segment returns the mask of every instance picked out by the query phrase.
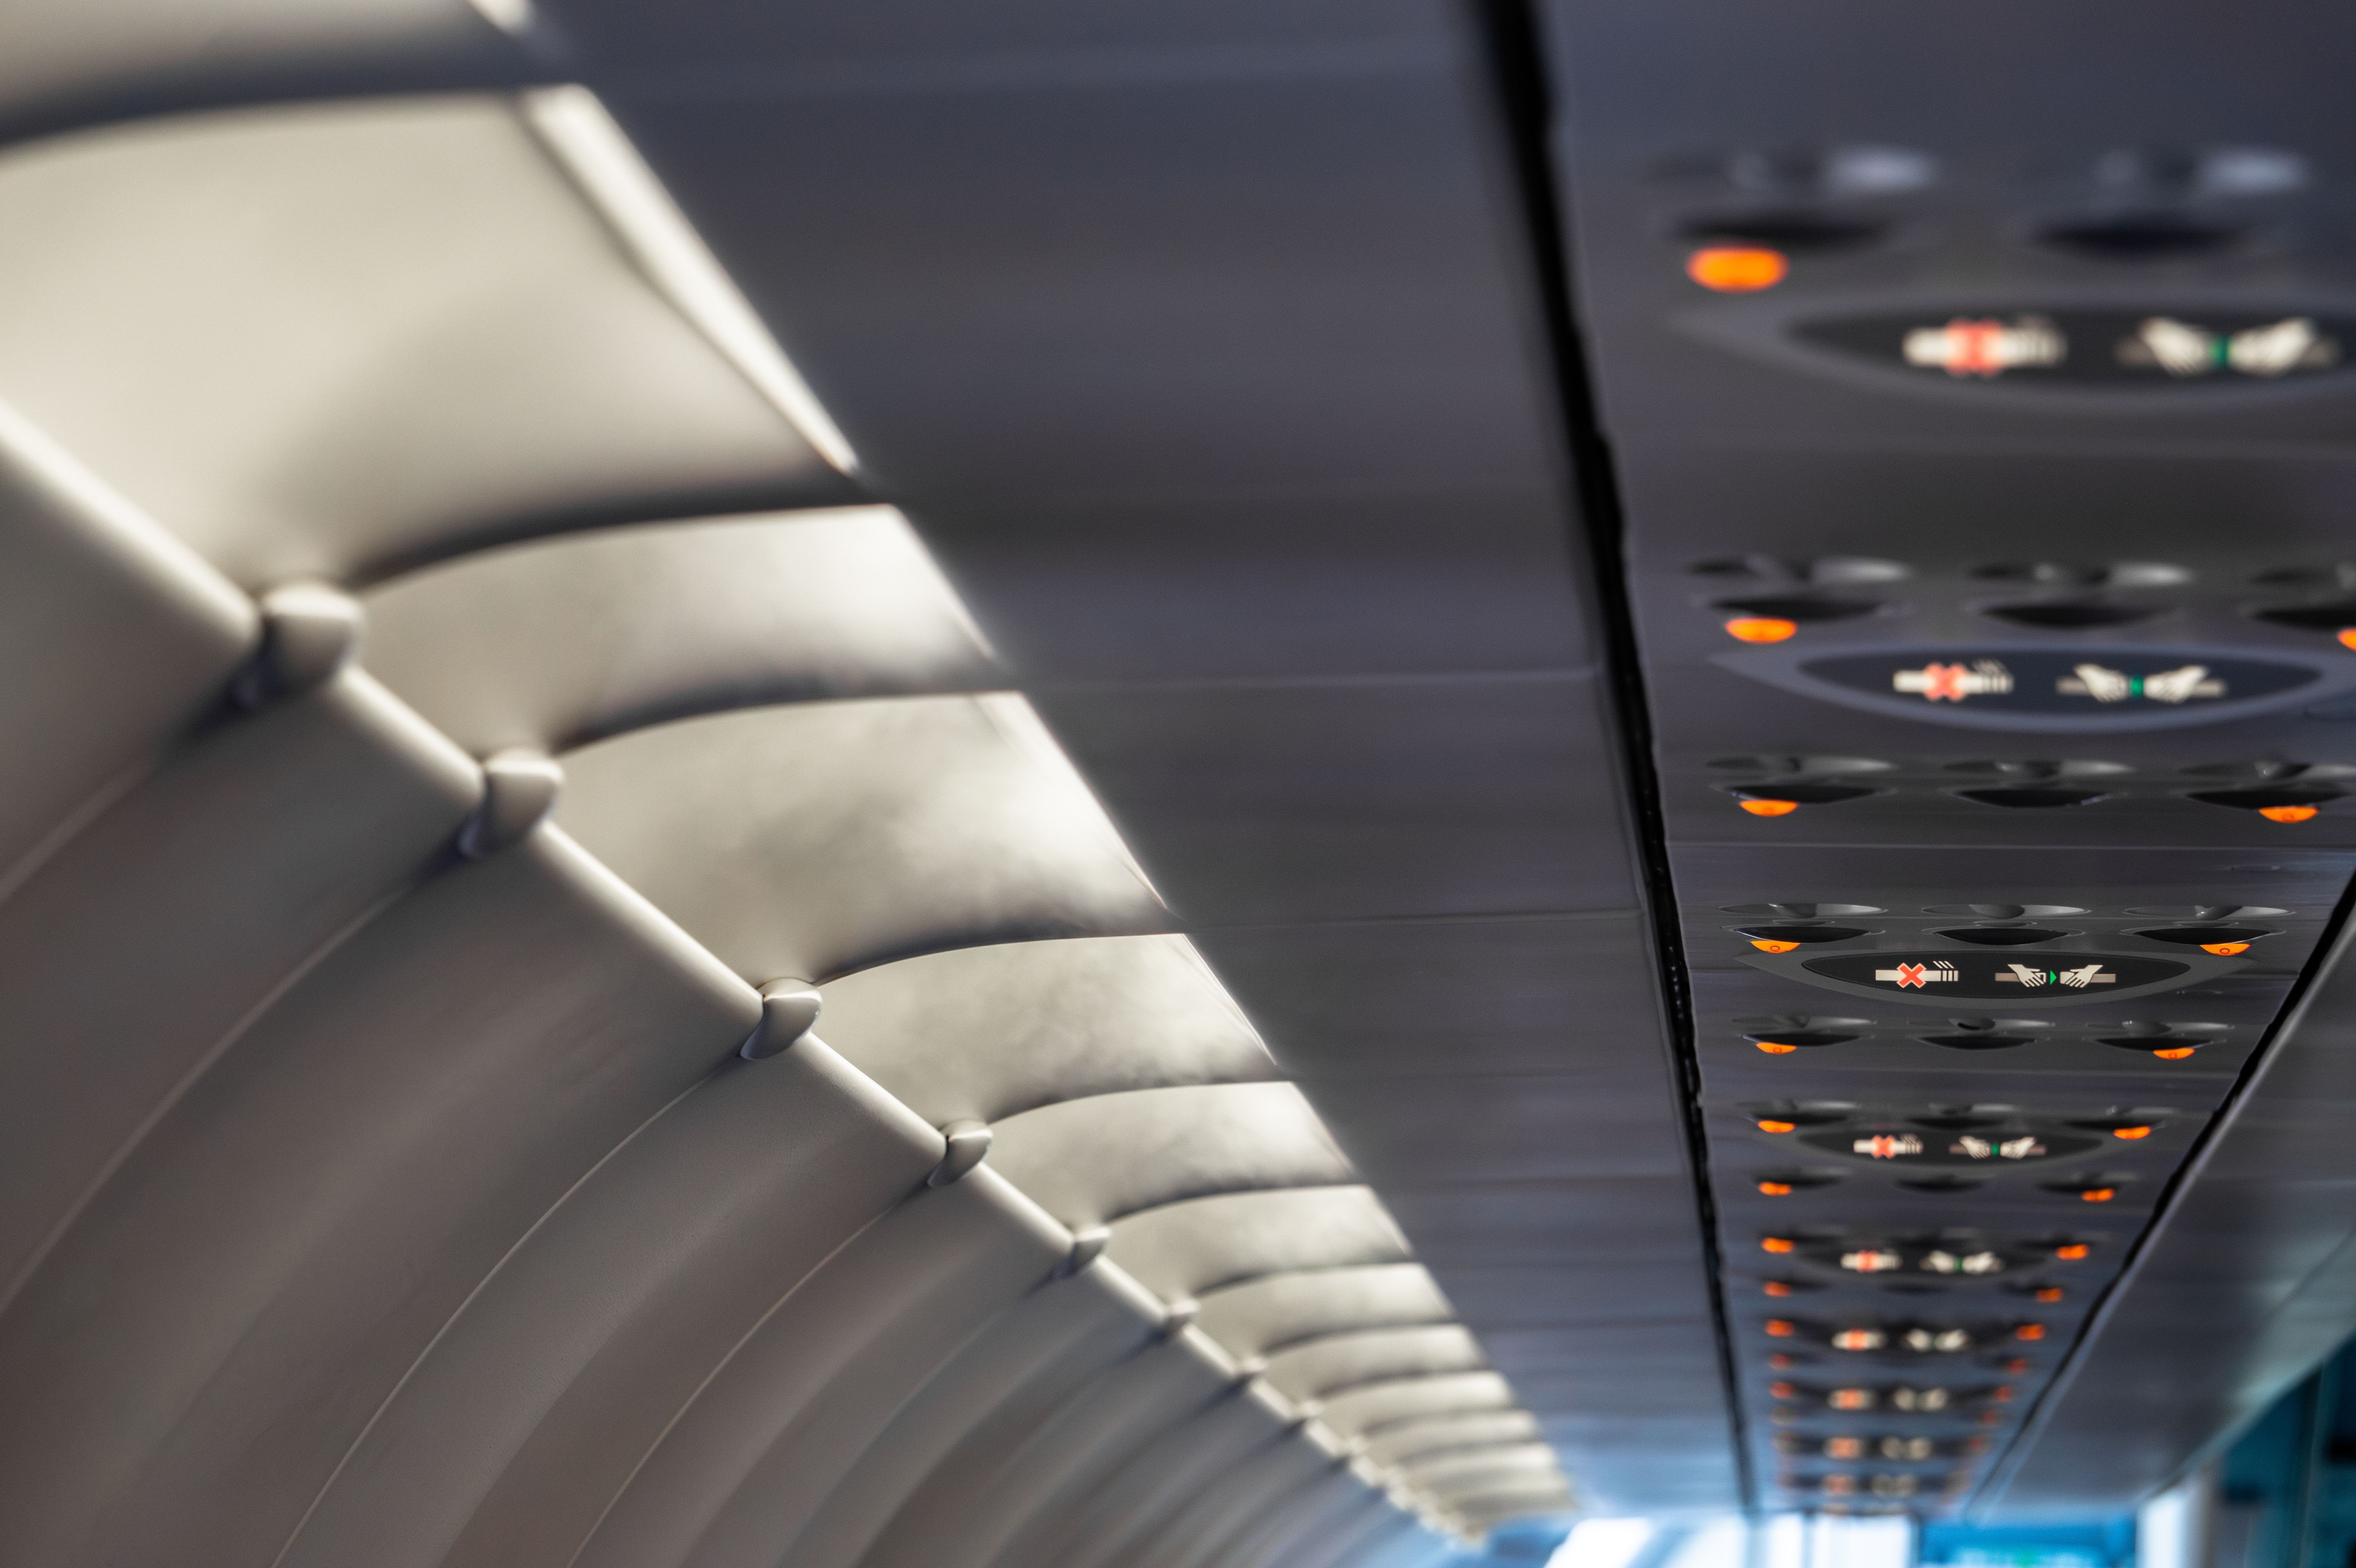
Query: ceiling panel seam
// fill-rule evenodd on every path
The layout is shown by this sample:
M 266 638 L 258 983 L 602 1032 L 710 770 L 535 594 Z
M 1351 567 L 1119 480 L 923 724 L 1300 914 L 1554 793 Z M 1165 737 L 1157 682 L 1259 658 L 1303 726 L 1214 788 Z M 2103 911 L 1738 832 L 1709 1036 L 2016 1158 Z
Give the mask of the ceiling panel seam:
M 2124 1266 L 2107 1286 L 2065 1358 L 1971 1499 L 1970 1509 L 1982 1513 L 2000 1507 L 2007 1489 L 2101 1342 L 2148 1260 L 2168 1239 L 2168 1230 L 2193 1186 L 2233 1130 L 2245 1104 L 2307 1016 L 2320 982 L 2341 966 L 2356 948 L 2356 882 L 2351 882 L 2335 905 L 2315 951 L 2293 982 L 2265 1038 L 2242 1064 L 2219 1109 L 2197 1133 L 2187 1156 L 2169 1176 L 2151 1217 L 2131 1242 Z M 2233 1435 L 2230 1430 L 2216 1434 L 2209 1446 L 2186 1458 L 2187 1467 Z M 2328 1265 L 2328 1259 L 2308 1274 L 2312 1278 Z
M 1555 156 L 1559 85 L 1548 77 L 1547 21 L 1533 0 L 1479 0 L 1473 8 L 1495 90 L 1498 132 L 1511 162 L 1535 287 L 1541 300 L 1558 421 L 1576 497 L 1579 540 L 1590 561 L 1589 597 L 1597 618 L 1612 715 L 1619 730 L 1619 778 L 1637 855 L 1654 968 L 1666 1025 L 1661 1046 L 1677 1089 L 1681 1139 L 1699 1232 L 1719 1373 L 1741 1507 L 1757 1507 L 1757 1492 L 1720 1270 L 1718 1216 L 1708 1168 L 1697 1053 L 1676 896 L 1660 805 L 1646 692 L 1622 542 L 1627 526 L 1612 448 L 1601 422 L 1591 362 L 1576 308 L 1575 248 Z

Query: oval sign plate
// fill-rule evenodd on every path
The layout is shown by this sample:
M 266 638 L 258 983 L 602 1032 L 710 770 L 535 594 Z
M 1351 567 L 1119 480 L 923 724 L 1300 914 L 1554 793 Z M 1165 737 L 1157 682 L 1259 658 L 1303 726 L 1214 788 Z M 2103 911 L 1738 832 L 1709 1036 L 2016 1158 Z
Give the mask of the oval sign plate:
M 2246 967 L 2250 960 L 2197 955 L 2181 958 L 2070 951 L 1980 951 L 1895 948 L 1804 957 L 1794 955 L 1739 954 L 1743 964 L 1815 987 L 1936 1007 L 1961 1000 L 2051 1008 L 2117 1000 L 2176 989 Z
M 2077 732 L 2147 730 L 2213 723 L 2302 703 L 2356 688 L 2356 659 L 2282 650 L 2259 657 L 2211 649 L 2140 645 L 1995 645 L 1893 647 L 1873 652 L 1809 650 L 1787 645 L 1728 652 L 1713 658 L 1722 667 L 1804 696 L 1893 717 L 1960 728 Z

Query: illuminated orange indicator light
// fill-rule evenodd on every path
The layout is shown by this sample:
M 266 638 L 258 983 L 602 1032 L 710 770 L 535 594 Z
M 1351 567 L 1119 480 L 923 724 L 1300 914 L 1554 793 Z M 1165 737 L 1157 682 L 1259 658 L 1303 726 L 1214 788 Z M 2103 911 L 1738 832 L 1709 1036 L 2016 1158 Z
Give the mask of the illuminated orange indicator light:
M 1725 623 L 1725 631 L 1738 640 L 1756 644 L 1780 643 L 1794 635 L 1799 629 L 1798 624 L 1788 619 L 1774 617 L 1738 617 Z
M 2035 1291 L 2032 1298 L 2041 1303 L 2056 1303 L 2064 1299 L 2065 1293 L 2061 1286 L 2043 1286 Z
M 1801 944 L 1794 942 L 1766 939 L 1751 939 L 1751 944 L 1761 951 L 1772 954 L 1780 954 L 1796 951 Z
M 1796 1331 L 1796 1326 L 1789 1320 L 1778 1318 L 1771 1318 L 1764 1323 L 1764 1330 L 1769 1336 L 1782 1338 L 1793 1336 Z
M 1771 1369 L 1777 1371 L 1788 1371 L 1796 1364 L 1794 1358 L 1789 1355 L 1778 1353 L 1771 1356 L 1768 1362 Z
M 1784 1254 L 1794 1252 L 1796 1244 L 1792 1239 L 1781 1237 L 1768 1237 L 1762 1239 L 1761 1244 L 1763 1250 L 1771 1253 Z
M 1762 1180 L 1757 1185 L 1757 1189 L 1761 1194 L 1770 1196 L 1786 1196 L 1792 1194 L 1794 1188 L 1790 1183 L 1772 1180 Z
M 1686 268 L 1689 279 L 1708 290 L 1728 293 L 1748 293 L 1761 292 L 1779 284 L 1788 275 L 1789 261 L 1783 253 L 1769 248 L 1742 246 L 1709 246 L 1697 250 L 1688 256 Z
M 2285 805 L 2258 807 L 2258 815 L 2276 823 L 2288 824 L 2307 821 L 2318 816 L 2319 808 L 2310 805 Z
M 2030 1371 L 2031 1364 L 2027 1359 L 2015 1359 L 2004 1362 L 2001 1370 L 2011 1375 L 2024 1375 Z
M 1792 1122 L 1768 1118 L 1757 1119 L 1756 1125 L 1761 1131 L 1772 1134 L 1783 1134 L 1794 1131 L 1797 1125 Z
M 1991 1391 L 1989 1397 L 1994 1403 L 2008 1403 L 2014 1398 L 2014 1391 L 2010 1386 L 1999 1385 Z
M 2356 650 L 2356 627 L 2340 629 L 2337 635 L 2337 639 L 2342 645 Z
M 2018 1326 L 2013 1332 L 2016 1339 L 2027 1342 L 2041 1340 L 2045 1337 L 2046 1331 L 2044 1325 L 2030 1323 Z
M 1770 1054 L 1790 1054 L 1795 1052 L 1798 1048 L 1789 1044 L 1768 1041 L 1755 1042 L 1758 1050 Z M 1784 1191 L 1790 1190 L 1785 1187 Z
M 1790 1296 L 1793 1293 L 1793 1287 L 1789 1283 L 1782 1281 L 1769 1281 L 1764 1284 L 1763 1291 L 1766 1296 L 1778 1298 Z
M 2155 1129 L 2149 1125 L 2137 1125 L 2114 1128 L 2111 1133 L 2115 1137 L 2126 1140 L 2138 1140 L 2148 1136 Z
M 2157 1050 L 2151 1052 L 2156 1058 L 2173 1061 L 2186 1059 L 2195 1055 L 2195 1047 L 2179 1047 L 2168 1049 Z
M 1753 816 L 1771 818 L 1787 816 L 1799 809 L 1798 803 L 1787 800 L 1767 799 L 1745 799 L 1739 802 L 1741 809 Z M 1782 944 L 1767 950 L 1789 950 L 1789 944 Z M 1764 948 L 1766 944 L 1758 944 Z
M 2086 1189 L 2078 1194 L 2082 1200 L 2089 1202 L 2108 1202 L 2116 1197 L 2116 1189 L 2104 1187 Z
M 2244 941 L 2199 944 L 2202 951 L 2220 956 L 2233 956 L 2248 951 L 2250 944 Z
M 1796 1386 L 1787 1381 L 1778 1381 L 1768 1386 L 1771 1396 L 1779 1400 L 1789 1400 L 1794 1398 L 1797 1392 Z
M 2056 1247 L 2054 1253 L 2055 1258 L 2063 1261 L 2080 1261 L 2089 1257 L 2091 1249 L 2087 1243 L 2071 1243 Z

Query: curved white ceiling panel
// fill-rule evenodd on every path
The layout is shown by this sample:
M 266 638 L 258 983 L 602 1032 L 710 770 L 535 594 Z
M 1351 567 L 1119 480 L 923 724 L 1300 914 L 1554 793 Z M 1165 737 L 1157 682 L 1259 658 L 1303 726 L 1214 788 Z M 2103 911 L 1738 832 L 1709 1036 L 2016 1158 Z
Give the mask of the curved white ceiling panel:
M 762 1321 L 669 1428 L 573 1560 L 582 1568 L 716 1568 L 764 1553 L 809 1522 L 830 1489 L 899 1406 L 950 1360 L 960 1344 L 1038 1283 L 1068 1249 L 1068 1236 L 986 1171 L 904 1202 Z
M 1106 1413 L 1070 1423 L 1070 1430 L 1056 1435 L 1053 1486 L 1038 1489 L 1024 1509 L 1020 1529 L 1007 1532 L 988 1562 L 995 1568 L 1022 1568 L 1037 1562 L 1064 1562 L 1085 1529 L 1085 1508 L 1147 1456 L 1158 1452 L 1158 1441 L 1233 1398 L 1234 1382 L 1225 1360 L 1204 1355 L 1201 1338 L 1181 1335 L 1147 1357 L 1141 1357 L 1117 1385 L 1108 1378 L 1100 1396 Z
M 237 98 L 245 94 L 378 90 L 391 82 L 513 77 L 523 60 L 494 16 L 520 19 L 530 10 L 527 0 L 224 0 L 197 7 L 173 0 L 117 0 L 107 5 L 27 5 L 11 12 L 9 48 L 0 61 L 0 125 L 19 132 L 86 117 L 142 112 L 164 104 Z
M 1373 1497 L 1343 1526 L 1333 1531 L 1323 1542 L 1305 1542 L 1288 1568 L 1334 1568 L 1338 1565 L 1370 1563 L 1393 1535 L 1412 1531 L 1412 1521 L 1406 1520 L 1382 1497 Z
M 904 518 L 889 507 L 865 507 L 614 528 L 495 548 L 395 578 L 362 595 L 369 615 L 365 655 L 370 669 L 461 745 L 480 754 L 519 746 L 559 752 L 619 731 L 717 709 L 822 699 L 986 689 L 1003 681 L 963 608 Z
M 1220 1193 L 1276 1187 L 1333 1186 L 1352 1179 L 1350 1166 L 1298 1090 L 1285 1083 L 1173 1087 L 1108 1094 L 1035 1109 L 996 1125 L 990 1163 L 1075 1229 L 1108 1222 L 1137 1211 Z
M 570 1561 L 610 1500 L 737 1343 L 840 1248 L 916 1187 L 942 1154 L 939 1136 L 821 1047 L 761 1064 L 738 1062 L 705 1079 L 635 1134 L 561 1200 L 471 1297 L 373 1419 L 282 1559 L 284 1564 L 373 1568 L 422 1562 L 488 1564 Z
M 1138 1568 L 1204 1568 L 1206 1564 L 1231 1561 L 1236 1547 L 1248 1538 L 1270 1510 L 1343 1471 L 1343 1461 L 1310 1445 L 1285 1445 L 1255 1458 L 1225 1486 L 1205 1493 L 1179 1515 L 1169 1533 L 1136 1559 Z
M 763 397 L 642 274 L 508 101 L 484 96 L 224 112 L 198 119 L 87 132 L 0 155 L 0 394 L 241 584 L 361 577 L 568 516 L 659 505 L 667 497 L 840 485 L 837 477 Z
M 1558 1478 L 1558 1470 L 1551 1448 L 1543 1443 L 1529 1443 L 1468 1450 L 1406 1467 L 1416 1484 L 1446 1493 L 1463 1491 L 1474 1486 L 1484 1486 L 1498 1477 Z
M 1347 1468 L 1323 1473 L 1309 1485 L 1295 1488 L 1253 1516 L 1246 1528 L 1231 1532 L 1218 1551 L 1218 1560 L 1240 1568 L 1267 1568 L 1293 1560 L 1294 1550 L 1301 1541 L 1330 1531 L 1380 1495 Z
M 1195 1499 L 1238 1474 L 1248 1459 L 1293 1441 L 1294 1424 L 1281 1400 L 1261 1384 L 1248 1382 L 1156 1439 L 1104 1485 L 1073 1521 L 1061 1561 L 1076 1568 L 1099 1568 L 1133 1562 L 1148 1542 L 1173 1534 L 1172 1520 Z
M 867 1560 L 872 1568 L 982 1568 L 986 1564 L 1023 1565 L 1054 1560 L 1068 1526 L 1071 1505 L 1137 1450 L 1220 1397 L 1235 1381 L 1232 1369 L 1194 1336 L 1179 1333 L 1105 1371 L 1046 1420 L 992 1456 L 986 1480 L 963 1509 L 911 1510 L 903 1522 L 916 1528 L 887 1536 Z
M 1296 1401 L 1313 1405 L 1350 1391 L 1405 1377 L 1484 1370 L 1486 1364 L 1476 1340 L 1459 1325 L 1443 1324 L 1353 1330 L 1326 1337 L 1269 1355 L 1265 1375 L 1272 1385 Z
M 787 1558 L 799 1568 L 852 1568 L 923 1488 L 937 1499 L 946 1477 L 960 1490 L 971 1490 L 973 1467 L 957 1461 L 979 1449 L 1001 1449 L 1007 1432 L 1033 1430 L 1098 1374 L 1134 1355 L 1159 1335 L 1160 1305 L 1117 1269 L 1091 1268 L 1040 1287 L 958 1349 L 956 1359 L 900 1412 L 787 1548 Z
M 1060 1101 L 1173 1085 L 1268 1081 L 1280 1076 L 1249 1024 L 1183 936 L 1143 935 L 1007 944 L 936 953 L 865 970 L 827 985 L 822 1026 L 829 1043 L 937 1125 L 961 1117 L 992 1122 Z
M 1505 1484 L 1454 1501 L 1451 1506 L 1452 1516 L 1466 1531 L 1481 1535 L 1504 1521 L 1532 1515 L 1564 1512 L 1574 1507 L 1574 1496 L 1562 1484 L 1541 1481 Z
M 117 1558 L 227 1564 L 276 1550 L 375 1407 L 507 1248 L 616 1143 L 722 1061 L 753 1022 L 752 995 L 682 942 L 666 953 L 615 911 L 629 896 L 559 837 L 545 835 L 513 854 L 441 877 L 393 903 L 288 988 L 162 1114 L 112 1170 L 0 1320 L 0 1466 L 25 1503 L 0 1518 L 0 1557 L 30 1563 Z
M 1019 698 L 919 698 L 766 708 L 689 720 L 604 741 L 565 755 L 568 784 L 557 818 L 588 848 L 749 980 L 827 977 L 926 949 L 1034 937 L 1143 931 L 1166 925 L 1166 914 L 1085 787 L 1055 752 L 1034 745 Z
M 1314 1268 L 1264 1276 L 1251 1282 L 1202 1295 L 1198 1326 L 1241 1355 L 1268 1355 L 1297 1343 L 1333 1334 L 1381 1326 L 1409 1326 L 1451 1321 L 1453 1312 L 1427 1271 L 1417 1264 Z
M 101 806 L 212 704 L 261 636 L 254 605 L 196 563 L 181 545 L 11 409 L 0 402 L 0 657 L 10 671 L 41 673 L 0 682 L 0 888 L 14 887 L 52 832 Z
M 1221 1194 L 1176 1203 L 1128 1216 L 1113 1226 L 1108 1254 L 1141 1280 L 1172 1299 L 1193 1296 L 1273 1274 L 1402 1263 L 1411 1256 L 1405 1240 L 1373 1189 L 1357 1184 Z
M 1538 1437 L 1540 1429 L 1535 1417 L 1520 1410 L 1440 1415 L 1391 1424 L 1368 1438 L 1364 1451 L 1373 1462 L 1411 1468 L 1421 1459 Z
M 1098 1392 L 1142 1358 L 1172 1347 L 1157 1322 L 1161 1304 L 1130 1298 L 1118 1304 L 1144 1334 L 1121 1337 L 1107 1346 L 1119 1351 L 1109 1358 L 1098 1353 L 1033 1381 L 1019 1397 L 1000 1402 L 983 1420 L 968 1426 L 886 1529 L 879 1531 L 860 1561 L 866 1564 L 926 1561 L 927 1552 L 954 1556 L 975 1545 L 995 1545 L 994 1539 L 960 1534 L 959 1524 L 1008 1508 L 1023 1456 L 1045 1436 L 1068 1424 L 1076 1409 L 1093 1404 Z M 1162 1412 L 1164 1421 L 1181 1419 L 1183 1411 Z
M 479 774 L 365 677 L 348 673 L 324 689 L 208 731 L 85 825 L 0 902 L 0 1300 L 5 1300 L 64 1225 L 199 1076 L 237 1051 L 262 1009 L 351 942 L 442 855 L 479 794 Z M 115 980 L 96 983 L 83 967 L 58 963 L 59 951 L 105 954 Z M 103 1050 L 59 1051 L 59 1041 L 104 1040 Z
M 1510 1388 L 1503 1377 L 1492 1371 L 1468 1371 L 1393 1380 L 1344 1392 L 1324 1402 L 1318 1414 L 1323 1423 L 1349 1436 L 1371 1438 L 1391 1424 L 1439 1414 L 1510 1410 L 1515 1406 Z

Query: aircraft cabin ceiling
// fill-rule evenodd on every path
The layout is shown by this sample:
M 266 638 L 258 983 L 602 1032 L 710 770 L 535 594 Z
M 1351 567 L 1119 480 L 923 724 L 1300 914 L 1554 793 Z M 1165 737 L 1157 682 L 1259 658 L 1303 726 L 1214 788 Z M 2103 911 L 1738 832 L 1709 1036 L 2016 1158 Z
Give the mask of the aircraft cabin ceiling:
M 2356 976 L 2343 927 L 2356 855 L 2356 138 L 2335 91 L 2356 17 L 2317 5 L 1540 0 L 242 0 L 29 3 L 0 55 L 0 1563 L 200 1568 L 1420 1568 L 1513 1520 L 1807 1508 L 2012 1520 L 2115 1512 L 2175 1477 L 2356 1330 Z

